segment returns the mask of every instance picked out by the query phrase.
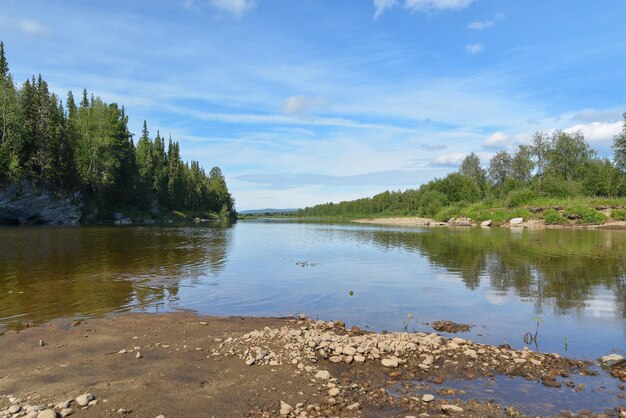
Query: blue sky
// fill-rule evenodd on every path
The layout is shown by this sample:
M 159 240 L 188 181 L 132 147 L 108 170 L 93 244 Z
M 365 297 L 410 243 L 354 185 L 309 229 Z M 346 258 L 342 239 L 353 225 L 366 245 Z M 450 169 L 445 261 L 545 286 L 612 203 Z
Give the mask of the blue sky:
M 136 134 L 145 118 L 153 135 L 157 129 L 181 143 L 182 158 L 199 160 L 207 170 L 216 165 L 223 169 L 239 210 L 272 207 L 296 207 L 368 196 L 387 189 L 415 188 L 424 181 L 451 172 L 468 152 L 478 152 L 486 165 L 492 153 L 528 142 L 534 131 L 556 129 L 582 130 L 589 142 L 605 156 L 611 156 L 611 138 L 622 129 L 621 115 L 626 109 L 626 4 L 621 0 L 605 0 L 596 2 L 491 0 L 180 0 L 158 1 L 0 0 L 0 38 L 4 41 L 12 73 L 19 82 L 40 71 L 54 91 L 64 96 L 67 90 L 81 91 L 83 87 L 106 100 L 125 104 Z

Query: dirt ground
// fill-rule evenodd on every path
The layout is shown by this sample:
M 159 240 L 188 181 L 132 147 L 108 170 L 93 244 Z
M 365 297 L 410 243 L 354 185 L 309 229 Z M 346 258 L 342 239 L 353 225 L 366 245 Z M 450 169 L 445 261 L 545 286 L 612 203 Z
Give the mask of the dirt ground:
M 558 358 L 470 344 L 461 339 L 446 339 L 434 334 L 417 337 L 364 333 L 357 329 L 349 330 L 338 324 L 292 318 L 226 318 L 202 317 L 189 313 L 125 314 L 77 323 L 61 321 L 16 332 L 10 331 L 0 337 L 0 418 L 12 403 L 23 408 L 13 417 L 26 416 L 26 407 L 37 405 L 52 406 L 86 393 L 94 394 L 96 401 L 84 409 L 74 403 L 72 417 L 128 416 L 133 417 L 229 417 L 398 416 L 522 416 L 516 409 L 489 403 L 442 399 L 435 393 L 434 399 L 392 395 L 389 389 L 401 379 L 444 380 L 454 375 L 471 378 L 477 374 L 491 374 L 499 368 L 510 375 L 540 373 L 548 384 L 560 383 L 546 373 L 560 377 L 585 371 L 587 364 Z M 468 364 L 463 356 L 493 363 L 484 368 L 478 360 Z M 611 410 L 613 416 L 626 416 L 626 412 Z M 381 367 L 382 359 L 396 364 Z M 542 364 L 541 369 L 533 368 L 535 363 Z

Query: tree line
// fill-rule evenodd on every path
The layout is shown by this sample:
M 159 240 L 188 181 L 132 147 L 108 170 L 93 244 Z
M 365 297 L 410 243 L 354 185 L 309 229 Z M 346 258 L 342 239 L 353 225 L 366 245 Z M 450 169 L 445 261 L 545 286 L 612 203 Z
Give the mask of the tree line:
M 465 157 L 457 171 L 443 178 L 435 179 L 417 188 L 404 191 L 386 191 L 371 197 L 337 203 L 327 203 L 299 210 L 299 216 L 341 216 L 386 214 L 395 215 L 413 215 L 429 217 L 444 213 L 446 208 L 482 202 L 495 206 L 515 207 L 543 198 L 555 198 L 600 197 L 613 198 L 626 197 L 626 112 L 623 131 L 613 139 L 614 160 L 598 157 L 597 152 L 591 148 L 581 132 L 554 131 L 549 133 L 537 132 L 529 145 L 519 145 L 515 152 L 500 151 L 491 158 L 487 167 L 483 167 L 477 154 L 472 153 Z
M 61 192 L 82 191 L 88 201 L 99 207 L 150 209 L 156 206 L 172 210 L 186 210 L 215 212 L 227 217 L 235 213 L 234 200 L 229 192 L 222 171 L 216 166 L 207 174 L 197 161 L 185 162 L 181 159 L 179 143 L 162 137 L 159 132 L 151 139 L 145 120 L 141 136 L 135 145 L 124 107 L 120 107 L 115 103 L 108 104 L 84 90 L 78 104 L 70 90 L 64 103 L 55 93 L 51 93 L 45 80 L 40 75 L 26 80 L 19 88 L 15 84 L 5 56 L 4 44 L 0 41 L 0 184 L 20 183 L 26 180 L 43 187 Z

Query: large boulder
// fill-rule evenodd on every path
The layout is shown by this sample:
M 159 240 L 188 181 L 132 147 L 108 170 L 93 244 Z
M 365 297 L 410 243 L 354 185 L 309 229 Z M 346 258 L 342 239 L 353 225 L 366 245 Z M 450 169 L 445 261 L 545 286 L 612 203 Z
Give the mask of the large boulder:
M 75 225 L 79 223 L 82 215 L 81 209 L 82 203 L 79 193 L 73 196 L 57 196 L 54 192 L 38 188 L 29 182 L 24 182 L 20 185 L 12 184 L 0 189 L 0 224 L 52 224 Z

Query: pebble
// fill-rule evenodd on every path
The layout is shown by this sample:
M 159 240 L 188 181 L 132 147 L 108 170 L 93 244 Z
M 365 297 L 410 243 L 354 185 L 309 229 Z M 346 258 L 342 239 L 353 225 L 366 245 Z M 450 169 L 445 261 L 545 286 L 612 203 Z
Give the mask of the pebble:
M 17 405 L 11 405 L 13 406 L 9 407 L 8 412 L 12 414 L 15 414 L 21 411 L 21 406 Z
M 165 418 L 165 416 L 163 415 L 159 415 L 155 418 Z
M 315 378 L 326 380 L 330 378 L 330 374 L 328 371 L 324 370 L 321 370 L 316 373 Z
M 423 394 L 422 401 L 425 402 L 430 402 L 434 400 L 434 396 L 431 394 L 425 394 L 424 396 Z
M 54 410 L 50 409 L 47 409 L 38 413 L 37 418 L 57 418 L 58 416 L 56 412 Z
M 385 367 L 391 368 L 395 368 L 398 367 L 398 360 L 395 358 L 386 358 L 381 360 L 381 364 Z
M 126 354 L 127 352 L 127 350 L 126 349 L 122 349 L 118 351 L 118 354 Z
M 455 405 L 442 405 L 441 408 L 444 412 L 449 413 L 461 413 L 464 411 L 463 408 L 459 407 Z
M 343 353 L 350 356 L 354 356 L 357 352 L 356 348 L 350 346 L 347 346 L 343 347 Z
M 341 390 L 335 387 L 336 388 L 332 388 L 328 391 L 328 395 L 332 397 L 338 396 Z
M 290 405 L 281 400 L 280 405 L 280 415 L 285 416 L 289 415 L 293 410 L 293 407 Z
M 355 355 L 354 357 L 354 361 L 361 364 L 365 362 L 367 358 L 361 355 Z
M 355 410 L 360 409 L 360 404 L 357 402 L 356 402 L 352 404 L 347 406 L 346 409 L 350 410 L 351 411 Z
M 246 360 L 245 364 L 248 366 L 249 366 L 253 365 L 256 361 L 256 359 L 254 358 L 250 358 Z
M 95 399 L 95 398 L 96 397 L 89 393 L 84 393 L 86 394 L 81 395 L 75 399 L 76 403 L 81 407 L 87 406 L 91 401 Z
M 60 411 L 60 413 L 61 417 L 64 418 L 73 414 L 73 409 L 69 408 L 65 408 Z

